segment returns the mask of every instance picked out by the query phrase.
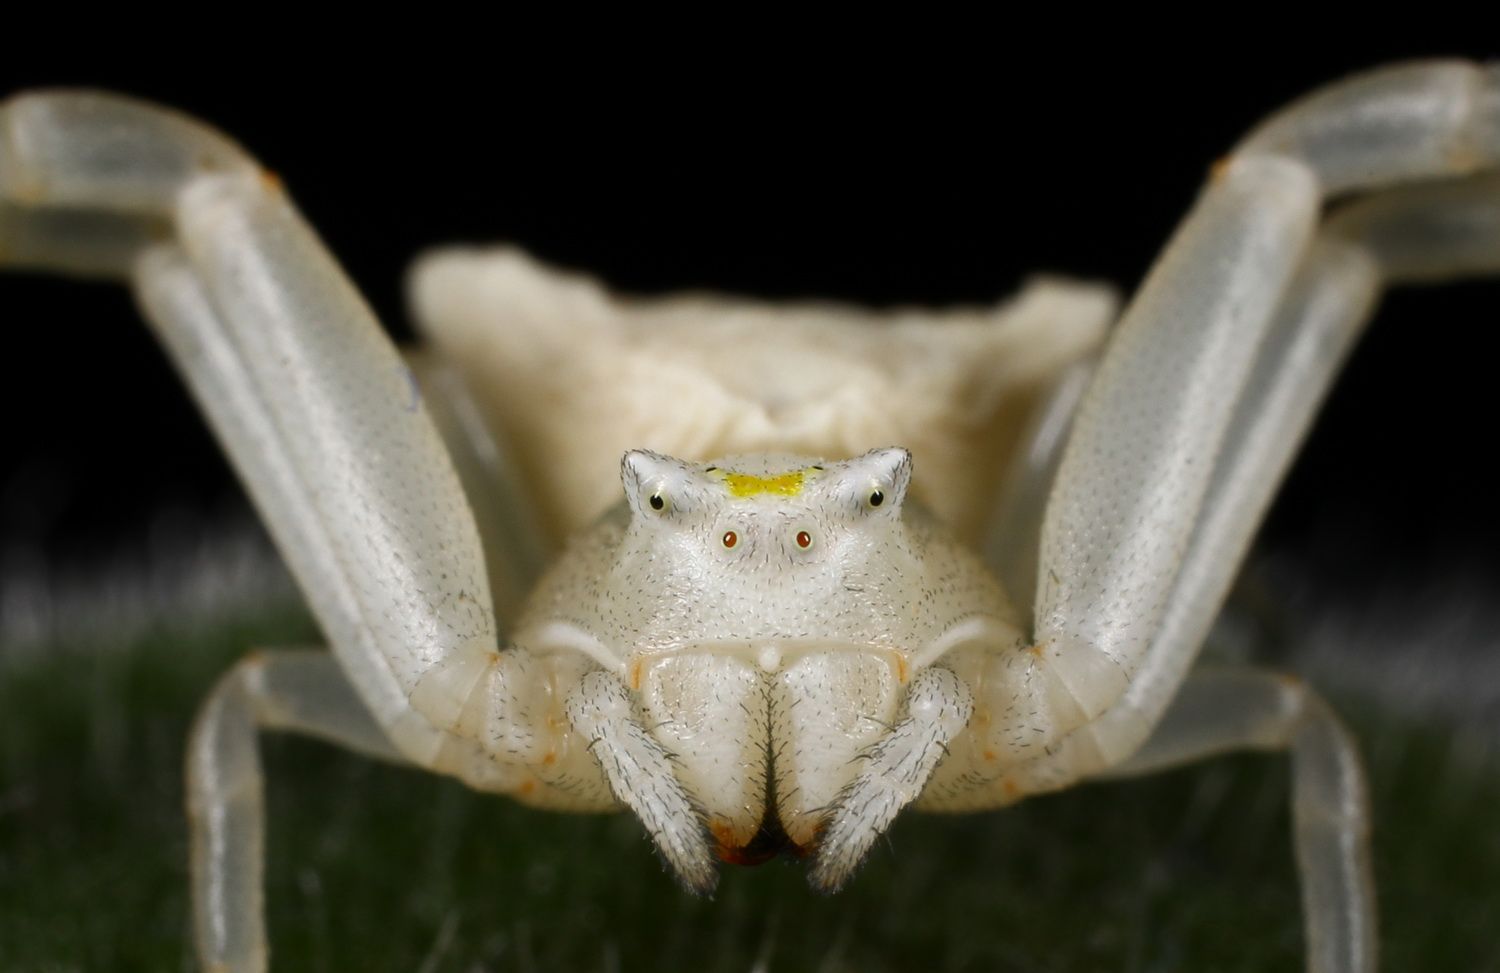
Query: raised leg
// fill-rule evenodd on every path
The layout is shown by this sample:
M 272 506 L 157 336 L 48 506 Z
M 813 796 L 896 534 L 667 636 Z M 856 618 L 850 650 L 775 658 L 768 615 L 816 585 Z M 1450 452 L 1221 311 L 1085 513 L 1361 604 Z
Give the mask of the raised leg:
M 1275 318 L 1227 434 L 1162 625 L 1128 689 L 1107 713 L 1063 741 L 1057 751 L 1030 770 L 1037 782 L 1059 781 L 1128 756 L 1143 740 L 1182 679 L 1205 636 L 1262 519 L 1343 362 L 1358 339 L 1384 285 L 1500 272 L 1500 172 L 1387 191 L 1343 209 L 1328 221 Z
M 1342 209 L 1325 225 L 1277 312 L 1234 413 L 1159 627 L 1123 693 L 1100 715 L 1044 747 L 1030 741 L 1004 760 L 1008 722 L 988 717 L 1008 683 L 986 679 L 996 690 L 977 701 L 982 718 L 972 729 L 976 744 L 944 767 L 940 783 L 961 779 L 969 792 L 940 799 L 941 787 L 923 801 L 927 807 L 987 807 L 1012 801 L 1024 794 L 1056 789 L 1126 759 L 1144 741 L 1192 663 L 1261 520 L 1346 355 L 1360 335 L 1383 284 L 1500 271 L 1500 174 L 1489 174 L 1387 191 Z M 990 659 L 991 670 L 1007 665 L 1006 659 Z
M 1316 214 L 1314 169 L 1302 161 L 1251 156 L 1228 163 L 1160 261 L 1123 322 L 1080 409 L 1048 509 L 1038 579 L 1035 646 L 1029 652 L 963 653 L 947 661 L 976 687 L 976 716 L 964 740 L 938 770 L 922 807 L 955 810 L 1002 805 L 1103 770 L 1129 757 L 1144 742 L 1192 663 L 1269 503 L 1338 367 L 1367 318 L 1383 282 L 1500 270 L 1500 210 L 1493 173 L 1381 191 L 1336 213 L 1313 242 L 1306 239 Z M 1331 105 L 1348 114 L 1342 137 L 1358 140 L 1360 124 L 1381 125 L 1387 105 L 1350 103 L 1348 91 L 1390 99 L 1393 76 L 1418 93 L 1431 88 L 1431 76 L 1467 78 L 1461 105 L 1422 117 L 1459 141 L 1500 122 L 1500 75 L 1460 65 L 1408 67 L 1350 83 L 1293 111 L 1321 111 Z M 1439 154 L 1433 164 L 1458 164 Z
M 1364 847 L 1365 805 L 1352 744 L 1325 707 L 1303 689 L 1260 677 L 1191 680 L 1168 711 L 1262 516 L 1337 369 L 1385 283 L 1500 271 L 1500 70 L 1442 64 L 1409 66 L 1357 79 L 1314 96 L 1254 134 L 1220 170 L 1127 313 L 1076 418 L 1044 523 L 1035 618 L 1036 644 L 1029 652 L 991 654 L 982 664 L 960 653 L 948 661 L 980 686 L 971 730 L 936 776 L 922 805 L 940 810 L 996 806 L 1118 766 L 1135 771 L 1235 745 L 1290 747 L 1295 753 L 1299 859 L 1308 913 L 1311 969 L 1344 971 L 1374 968 L 1374 908 Z M 1414 179 L 1433 182 L 1387 189 L 1341 208 L 1314 234 L 1322 196 Z
M 607 794 L 551 787 L 539 772 L 603 782 L 589 760 L 557 753 L 567 726 L 544 700 L 557 669 L 522 651 L 499 652 L 484 557 L 470 509 L 413 376 L 358 295 L 273 179 L 234 145 L 193 120 L 125 98 L 76 92 L 20 96 L 0 104 L 0 263 L 122 278 L 134 284 L 147 317 L 197 397 L 298 581 L 350 682 L 346 686 L 324 656 L 307 684 L 267 682 L 275 674 L 306 668 L 247 665 L 226 680 L 206 710 L 191 752 L 198 926 L 207 964 L 263 968 L 265 947 L 260 908 L 260 821 L 253 730 L 257 725 L 282 725 L 327 735 L 345 744 L 452 774 L 475 786 L 557 806 L 610 806 Z M 297 708 L 304 699 L 328 708 Z
M 220 680 L 200 712 L 191 737 L 187 761 L 187 800 L 191 838 L 194 915 L 198 949 L 203 969 L 229 973 L 260 973 L 266 969 L 268 949 L 263 917 L 263 877 L 264 824 L 263 781 L 255 736 L 263 729 L 284 730 L 312 736 L 382 759 L 405 762 L 356 694 L 331 655 L 320 651 L 261 652 L 245 659 Z
M 459 369 L 429 351 L 408 349 L 405 357 L 423 394 L 423 400 L 453 462 L 474 517 L 484 551 L 500 637 L 507 637 L 506 621 L 519 617 L 524 600 L 536 584 L 552 553 L 539 527 L 534 500 L 527 493 L 517 467 Z
M 1098 362 L 1095 354 L 1068 367 L 1038 406 L 1021 440 L 1014 467 L 1009 470 L 983 548 L 984 560 L 995 573 L 1013 605 L 1026 606 L 1035 602 L 1041 527 L 1051 489 L 1055 481 L 1076 411 Z
M 498 648 L 486 568 L 470 509 L 412 376 L 362 300 L 271 177 L 232 143 L 191 119 L 125 98 L 88 93 L 27 94 L 0 104 L 0 238 L 24 243 L 0 258 L 79 272 L 133 273 L 157 329 L 177 343 L 174 351 L 338 655 L 367 703 L 404 753 L 427 765 L 454 744 L 449 731 Z M 174 241 L 149 250 L 143 260 L 133 247 L 165 236 Z M 99 232 L 81 238 L 64 231 L 80 222 Z
M 1292 811 L 1307 940 L 1307 969 L 1313 973 L 1369 973 L 1377 967 L 1375 895 L 1369 848 L 1370 820 L 1364 773 L 1353 739 L 1325 702 L 1303 683 L 1267 673 L 1250 671 L 1206 671 L 1193 674 L 1183 685 L 1145 745 L 1131 759 L 1112 770 L 1110 776 L 1137 776 L 1243 749 L 1289 750 L 1292 760 Z
M 1500 165 L 1500 70 L 1442 62 L 1405 66 L 1353 79 L 1296 105 L 1252 135 L 1223 165 L 1150 274 L 1113 337 L 1078 411 L 1043 524 L 1034 619 L 1035 651 L 1003 662 L 1010 669 L 993 680 L 998 695 L 1032 700 L 1027 719 L 1047 729 L 1028 744 L 1039 755 L 1114 708 L 1140 678 L 1144 666 L 1172 657 L 1176 675 L 1151 683 L 1171 689 L 1216 611 L 1229 577 L 1286 463 L 1263 461 L 1299 439 L 1316 398 L 1303 392 L 1324 387 L 1339 357 L 1303 345 L 1297 320 L 1328 318 L 1323 338 L 1362 318 L 1380 269 L 1371 258 L 1333 238 L 1311 247 L 1323 199 L 1333 193 L 1409 180 L 1447 178 Z M 1313 273 L 1297 278 L 1308 260 L 1336 276 L 1331 299 Z M 1305 352 L 1314 359 L 1302 370 L 1279 368 Z

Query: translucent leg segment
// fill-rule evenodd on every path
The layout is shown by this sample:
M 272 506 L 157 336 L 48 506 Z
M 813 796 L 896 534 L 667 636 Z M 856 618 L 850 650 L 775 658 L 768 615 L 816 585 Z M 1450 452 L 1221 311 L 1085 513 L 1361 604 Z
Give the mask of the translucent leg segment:
M 195 934 L 202 968 L 227 973 L 263 973 L 267 967 L 268 948 L 263 916 L 264 803 L 262 774 L 255 736 L 264 729 L 279 729 L 313 736 L 381 759 L 404 762 L 328 653 L 309 651 L 259 653 L 248 657 L 222 678 L 199 713 L 190 742 L 187 761 L 187 800 L 191 838 Z
M 1111 776 L 1138 776 L 1240 749 L 1287 750 L 1292 758 L 1292 810 L 1307 941 L 1307 969 L 1313 973 L 1373 973 L 1377 964 L 1376 908 L 1369 847 L 1370 815 L 1364 773 L 1353 739 L 1325 702 L 1301 682 L 1267 673 L 1250 671 L 1211 671 L 1193 674 L 1186 682 L 1146 744 L 1135 756 L 1112 771 Z

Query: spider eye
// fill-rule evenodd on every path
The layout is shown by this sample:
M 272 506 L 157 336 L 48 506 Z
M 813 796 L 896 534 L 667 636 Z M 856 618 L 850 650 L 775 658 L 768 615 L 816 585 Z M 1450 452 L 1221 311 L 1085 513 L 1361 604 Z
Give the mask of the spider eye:
M 803 549 L 810 547 L 812 543 L 812 537 L 806 530 L 797 532 L 795 539 L 798 546 Z
M 871 492 L 869 496 L 869 503 L 871 507 L 877 507 L 881 506 L 884 500 L 884 493 L 878 489 Z
M 726 549 L 731 549 L 735 547 L 738 541 L 738 537 L 735 531 L 730 530 L 725 532 L 720 540 Z
M 648 500 L 649 504 L 653 510 L 661 511 L 665 505 L 665 501 L 663 497 L 660 493 L 653 493 Z

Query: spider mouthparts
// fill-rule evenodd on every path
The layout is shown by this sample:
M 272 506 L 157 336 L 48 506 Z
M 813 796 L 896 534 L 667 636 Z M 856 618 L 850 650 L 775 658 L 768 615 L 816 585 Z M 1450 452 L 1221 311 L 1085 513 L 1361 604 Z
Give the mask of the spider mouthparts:
M 735 845 L 733 836 L 725 829 L 710 826 L 715 842 L 715 853 L 722 862 L 738 865 L 760 865 L 783 854 L 799 860 L 810 856 L 812 849 L 801 846 L 789 838 L 774 811 L 768 811 L 759 829 L 747 844 Z

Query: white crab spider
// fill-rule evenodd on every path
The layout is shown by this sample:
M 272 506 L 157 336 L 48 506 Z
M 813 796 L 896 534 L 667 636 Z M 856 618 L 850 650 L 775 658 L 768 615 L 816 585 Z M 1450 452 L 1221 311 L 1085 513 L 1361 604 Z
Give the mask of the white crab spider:
M 1243 745 L 1293 750 L 1298 843 L 1312 968 L 1350 971 L 1374 967 L 1373 900 L 1364 850 L 1365 804 L 1354 748 L 1328 710 L 1305 686 L 1249 672 L 1183 676 L 1311 411 L 1383 282 L 1495 271 L 1500 255 L 1495 167 L 1500 164 L 1500 72 L 1449 63 L 1392 68 L 1329 89 L 1258 128 L 1225 162 L 1125 316 L 1078 410 L 1054 481 L 1045 458 L 1019 475 L 1013 511 L 1046 510 L 1036 554 L 1020 513 L 1000 514 L 992 559 L 1013 592 L 1038 588 L 1030 616 L 1013 610 L 965 547 L 896 515 L 906 478 L 905 452 L 885 450 L 844 462 L 761 457 L 686 464 L 633 452 L 624 471 L 634 519 L 606 522 L 564 554 L 499 651 L 485 559 L 466 498 L 410 375 L 347 283 L 275 186 L 235 147 L 193 122 L 131 102 L 97 95 L 37 94 L 0 105 L 0 251 L 9 263 L 128 277 L 238 465 L 320 619 L 342 668 L 316 654 L 256 656 L 226 677 L 201 715 L 190 758 L 199 942 L 206 966 L 264 968 L 256 726 L 296 729 L 542 802 L 631 805 L 688 885 L 710 883 L 708 822 L 729 851 L 753 846 L 757 768 L 794 843 L 815 844 L 814 881 L 837 886 L 897 810 L 911 800 L 946 808 L 995 806 L 1105 772 L 1134 773 Z M 722 725 L 763 713 L 704 705 L 734 689 L 786 697 L 758 729 Z M 800 803 L 780 784 L 788 764 L 831 796 Z M 1318 222 L 1322 200 L 1377 187 L 1383 191 Z M 823 706 L 808 725 L 772 726 L 804 698 Z M 768 762 L 748 743 L 785 742 L 793 752 Z M 619 639 L 630 628 L 655 637 L 644 646 Z M 729 567 L 737 551 L 776 554 Z M 683 733 L 722 728 L 703 745 Z M 1068 382 L 1053 407 L 1066 412 Z

